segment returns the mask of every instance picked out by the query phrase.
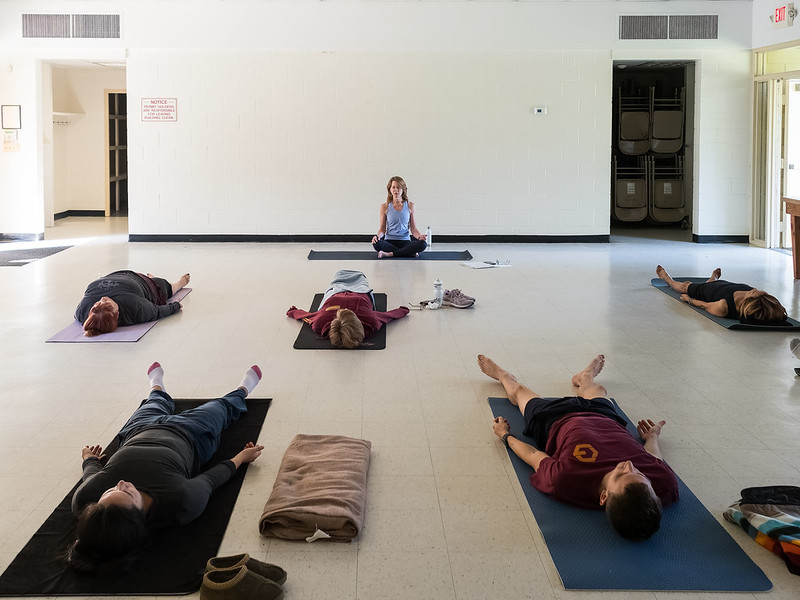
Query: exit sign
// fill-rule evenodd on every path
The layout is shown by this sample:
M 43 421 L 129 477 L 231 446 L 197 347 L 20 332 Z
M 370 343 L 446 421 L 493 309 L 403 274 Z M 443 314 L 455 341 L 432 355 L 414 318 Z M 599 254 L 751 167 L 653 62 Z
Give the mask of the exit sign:
M 773 22 L 775 28 L 783 28 L 791 26 L 794 18 L 797 14 L 792 3 L 788 3 L 774 9 L 771 19 Z

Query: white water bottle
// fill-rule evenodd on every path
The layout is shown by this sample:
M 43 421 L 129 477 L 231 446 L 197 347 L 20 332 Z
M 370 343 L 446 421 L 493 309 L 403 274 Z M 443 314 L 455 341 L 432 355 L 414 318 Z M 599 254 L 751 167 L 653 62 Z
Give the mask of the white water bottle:
M 428 308 L 437 309 L 442 306 L 443 300 L 443 282 L 438 278 L 433 282 L 434 292 L 434 298 L 432 302 Z
M 430 249 L 432 248 L 432 234 L 430 226 L 428 226 L 426 230 L 426 236 L 427 248 Z

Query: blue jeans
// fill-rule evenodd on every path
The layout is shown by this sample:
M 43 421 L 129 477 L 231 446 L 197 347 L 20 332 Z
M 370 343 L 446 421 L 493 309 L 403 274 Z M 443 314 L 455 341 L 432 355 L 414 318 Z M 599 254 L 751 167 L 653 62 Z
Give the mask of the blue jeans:
M 247 394 L 244 390 L 238 388 L 223 397 L 211 400 L 195 408 L 189 409 L 174 415 L 175 405 L 171 397 L 164 391 L 152 391 L 145 403 L 137 409 L 117 435 L 121 446 L 130 437 L 151 426 L 158 425 L 170 426 L 181 431 L 193 442 L 195 451 L 195 464 L 199 466 L 208 461 L 216 451 L 219 445 L 221 433 L 247 411 L 245 399 Z

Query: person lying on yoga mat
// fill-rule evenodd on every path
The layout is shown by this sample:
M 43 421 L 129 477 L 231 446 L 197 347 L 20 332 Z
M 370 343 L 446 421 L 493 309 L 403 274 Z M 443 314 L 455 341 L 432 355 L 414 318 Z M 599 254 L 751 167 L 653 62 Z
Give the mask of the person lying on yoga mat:
M 616 413 L 605 388 L 594 380 L 604 367 L 604 355 L 598 355 L 586 368 L 571 378 L 575 396 L 560 398 L 543 398 L 518 382 L 514 376 L 484 355 L 478 355 L 478 364 L 482 372 L 501 383 L 511 403 L 518 407 L 524 416 L 525 426 L 523 434 L 533 438 L 535 446 L 530 445 L 513 436 L 506 418 L 498 417 L 493 420 L 493 431 L 514 453 L 535 470 L 530 481 L 535 488 L 559 501 L 588 509 L 604 509 L 613 527 L 622 537 L 632 540 L 648 539 L 660 528 L 661 507 L 678 500 L 678 485 L 676 475 L 661 457 L 658 439 L 665 421 L 640 420 L 637 428 L 643 444 L 627 431 L 624 419 Z
M 743 323 L 764 324 L 785 322 L 787 315 L 787 311 L 774 296 L 746 284 L 732 283 L 721 279 L 721 268 L 716 268 L 705 283 L 676 282 L 660 264 L 656 269 L 656 274 L 672 289 L 681 294 L 680 298 L 683 302 L 705 310 L 714 316 L 738 320 Z
M 264 447 L 250 442 L 236 455 L 203 471 L 201 469 L 217 450 L 222 432 L 247 411 L 246 398 L 262 378 L 258 365 L 248 369 L 238 387 L 225 396 L 176 414 L 174 402 L 164 388 L 162 367 L 155 361 L 148 370 L 151 389 L 148 399 L 138 408 L 116 436 L 120 446 L 103 465 L 105 457 L 99 445 L 86 445 L 82 450 L 83 481 L 72 497 L 72 511 L 78 517 L 77 539 L 69 551 L 68 561 L 78 571 L 109 573 L 123 571 L 132 565 L 148 538 L 150 528 L 187 524 L 197 518 L 204 510 L 213 491 L 230 479 L 241 465 L 252 462 L 259 457 Z
M 318 310 L 314 312 L 305 311 L 293 306 L 286 313 L 289 317 L 309 323 L 313 331 L 323 337 L 327 335 L 334 346 L 349 349 L 358 348 L 365 339 L 370 337 L 388 322 L 405 317 L 409 312 L 409 308 L 402 306 L 390 311 L 384 312 L 375 310 L 372 290 L 363 272 L 350 270 L 339 270 L 335 274 L 330 286 L 323 297 Z
M 416 257 L 427 248 L 427 235 L 420 233 L 415 224 L 414 215 L 414 204 L 408 199 L 406 182 L 400 177 L 396 176 L 390 179 L 387 185 L 387 201 L 379 207 L 379 226 L 377 234 L 371 240 L 374 248 L 378 253 L 378 258 L 405 257 Z
M 109 274 L 90 283 L 87 287 L 83 298 L 77 307 L 74 317 L 79 322 L 83 323 L 85 335 L 90 337 L 114 331 L 117 327 L 153 321 L 173 314 L 182 309 L 179 302 L 166 303 L 170 297 L 188 284 L 190 280 L 189 273 L 184 274 L 175 283 L 169 283 L 164 279 L 127 270 L 121 270 Z

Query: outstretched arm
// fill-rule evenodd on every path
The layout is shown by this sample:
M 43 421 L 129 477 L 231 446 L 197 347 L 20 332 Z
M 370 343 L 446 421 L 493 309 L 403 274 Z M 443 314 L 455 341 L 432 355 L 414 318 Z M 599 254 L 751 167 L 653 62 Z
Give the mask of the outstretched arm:
M 666 421 L 662 420 L 656 423 L 649 419 L 638 421 L 637 429 L 644 443 L 645 450 L 650 454 L 655 457 L 663 460 L 659 446 L 658 439 L 663 426 L 665 425 Z
M 506 419 L 502 417 L 496 417 L 493 422 L 493 431 L 500 439 L 507 433 L 510 435 L 507 438 L 508 447 L 520 458 L 526 463 L 537 470 L 542 460 L 549 457 L 549 455 L 522 441 L 510 434 L 510 425 Z
M 237 469 L 243 464 L 251 463 L 259 457 L 264 448 L 264 445 L 256 445 L 251 442 L 248 442 L 243 450 L 233 457 L 231 461 Z
M 692 306 L 704 309 L 712 315 L 720 317 L 726 317 L 728 313 L 727 303 L 726 303 L 725 299 L 713 302 L 707 302 L 692 298 L 686 294 L 681 294 L 680 299 L 684 302 Z

